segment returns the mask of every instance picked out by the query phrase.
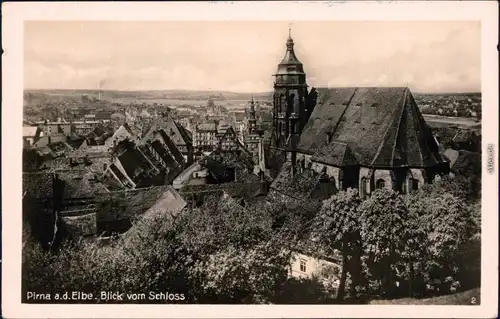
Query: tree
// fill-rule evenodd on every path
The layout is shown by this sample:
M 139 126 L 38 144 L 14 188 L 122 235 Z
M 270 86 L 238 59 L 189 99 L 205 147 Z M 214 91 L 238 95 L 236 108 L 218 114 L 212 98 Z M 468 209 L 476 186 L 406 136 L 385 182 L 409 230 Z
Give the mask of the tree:
M 346 191 L 342 191 L 334 195 L 329 199 L 325 200 L 320 210 L 313 223 L 313 239 L 317 240 L 324 249 L 327 254 L 335 254 L 336 248 L 342 253 L 342 270 L 340 284 L 337 297 L 340 300 L 344 299 L 347 275 L 350 271 L 353 282 L 353 292 L 355 292 L 356 287 L 360 285 L 361 271 L 360 267 L 361 247 L 361 239 L 360 234 L 361 226 L 359 222 L 360 216 L 359 206 L 362 202 L 356 189 L 349 189 Z
M 383 189 L 379 189 L 372 193 L 371 197 L 364 201 L 360 206 L 361 214 L 361 237 L 363 241 L 364 247 L 365 260 L 369 271 L 369 275 L 378 282 L 381 296 L 387 296 L 393 294 L 394 283 L 397 276 L 400 271 L 399 266 L 404 257 L 408 241 L 411 237 L 407 230 L 411 220 L 406 208 L 405 203 L 399 194 L 391 190 Z
M 422 274 L 433 290 L 442 293 L 447 293 L 451 291 L 453 284 L 457 282 L 465 266 L 479 262 L 479 256 L 469 252 L 478 251 L 471 246 L 476 240 L 472 237 L 480 231 L 473 211 L 474 207 L 467 206 L 463 199 L 449 193 L 427 193 L 423 192 L 414 194 L 407 199 L 408 211 L 418 217 L 417 222 L 422 230 L 427 236 L 420 238 L 422 251 Z
M 287 281 L 289 264 L 291 256 L 289 251 L 280 249 L 278 245 L 261 243 L 249 249 L 238 249 L 234 245 L 214 253 L 199 261 L 193 269 L 193 274 L 201 281 L 197 292 L 204 302 L 217 303 L 268 303 L 274 301 L 275 297 L 279 292 L 282 285 Z

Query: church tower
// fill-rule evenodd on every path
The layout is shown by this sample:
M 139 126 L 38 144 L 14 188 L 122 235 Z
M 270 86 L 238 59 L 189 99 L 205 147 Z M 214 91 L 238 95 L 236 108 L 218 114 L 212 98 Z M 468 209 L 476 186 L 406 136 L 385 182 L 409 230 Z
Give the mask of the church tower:
M 256 126 L 257 122 L 256 117 L 255 104 L 253 94 L 252 97 L 250 104 L 250 107 L 248 125 L 249 126 L 248 129 L 250 134 L 255 133 L 256 133 Z
M 300 134 L 308 119 L 310 113 L 307 109 L 307 90 L 306 75 L 304 71 L 303 66 L 296 56 L 294 50 L 294 42 L 291 36 L 291 32 L 289 28 L 289 36 L 286 43 L 286 52 L 284 57 L 278 66 L 274 81 L 273 126 L 272 147 L 276 149 L 283 149 L 290 134 Z

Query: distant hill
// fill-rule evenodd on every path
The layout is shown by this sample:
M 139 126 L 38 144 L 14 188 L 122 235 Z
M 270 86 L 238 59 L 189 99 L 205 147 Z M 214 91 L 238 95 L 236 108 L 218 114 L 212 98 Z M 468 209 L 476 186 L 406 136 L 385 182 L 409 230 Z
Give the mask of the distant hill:
M 181 97 L 187 99 L 207 98 L 211 97 L 215 99 L 240 100 L 250 99 L 252 95 L 256 98 L 260 99 L 264 98 L 271 99 L 273 92 L 261 92 L 249 93 L 225 91 L 213 91 L 181 90 L 151 90 L 131 91 L 109 90 L 100 90 L 101 94 L 101 97 L 116 98 L 136 97 L 151 98 L 177 98 Z M 38 94 L 64 96 L 78 95 L 99 96 L 99 90 L 91 89 L 80 89 L 76 90 L 62 89 L 27 89 L 23 92 L 38 95 Z M 415 96 L 422 95 L 438 95 L 445 96 L 449 95 L 458 96 L 477 96 L 482 94 L 479 92 L 473 92 L 451 93 L 446 92 L 438 93 L 412 92 Z
M 456 93 L 450 92 L 441 92 L 437 93 L 433 92 L 434 93 L 418 92 L 413 92 L 412 90 L 412 94 L 415 96 L 466 96 L 470 97 L 481 96 L 481 92 L 460 92 Z
M 67 97 L 83 96 L 86 95 L 90 97 L 98 97 L 100 93 L 101 99 L 145 99 L 167 99 L 190 100 L 206 100 L 210 98 L 221 101 L 228 100 L 247 100 L 251 99 L 252 95 L 257 99 L 262 100 L 268 100 L 272 98 L 272 92 L 243 93 L 224 91 L 204 91 L 182 90 L 161 90 L 139 91 L 97 90 L 75 90 L 53 89 L 48 90 L 34 89 L 28 89 L 24 91 L 25 95 L 31 95 L 31 98 L 36 98 L 42 96 L 42 95 L 54 97 L 54 96 Z

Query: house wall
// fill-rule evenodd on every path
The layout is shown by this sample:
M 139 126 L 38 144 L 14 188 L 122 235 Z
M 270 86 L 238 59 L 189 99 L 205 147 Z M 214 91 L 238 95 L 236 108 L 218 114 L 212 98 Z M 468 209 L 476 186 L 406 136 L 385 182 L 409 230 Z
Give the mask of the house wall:
M 343 186 L 342 183 L 343 177 L 343 173 L 341 168 L 333 167 L 334 166 L 325 165 L 326 167 L 326 173 L 329 177 L 334 179 L 335 183 L 335 187 L 339 190 L 341 190 Z
M 418 188 L 420 188 L 424 185 L 425 181 L 424 174 L 424 170 L 420 169 L 413 169 L 412 167 L 408 173 L 406 179 L 407 188 L 408 192 L 409 192 L 415 189 L 411 179 L 413 179 L 417 180 L 418 184 Z
M 385 183 L 384 189 L 389 189 L 389 190 L 393 189 L 393 182 L 391 172 L 390 170 L 375 170 L 373 176 L 373 182 L 372 187 L 373 185 L 376 190 L 377 188 L 377 182 L 382 179 Z
M 328 276 L 339 277 L 333 274 L 332 268 L 336 268 L 338 273 L 341 274 L 341 265 L 325 260 L 319 259 L 300 253 L 296 253 L 293 258 L 290 270 L 290 276 L 297 278 L 312 278 L 313 276 L 324 277 L 324 273 L 323 275 L 322 272 L 328 273 Z M 301 271 L 301 261 L 305 262 L 305 271 Z M 337 279 L 337 285 L 339 282 Z
M 30 146 L 34 144 L 34 137 L 26 137 L 24 138 L 25 140 L 28 144 Z

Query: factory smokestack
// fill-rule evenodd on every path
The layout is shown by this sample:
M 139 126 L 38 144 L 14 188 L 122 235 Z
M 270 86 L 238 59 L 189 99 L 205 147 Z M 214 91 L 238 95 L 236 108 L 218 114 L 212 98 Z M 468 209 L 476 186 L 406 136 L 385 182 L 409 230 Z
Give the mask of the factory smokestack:
M 102 79 L 99 82 L 99 86 L 98 97 L 99 101 L 101 98 L 101 93 L 102 89 L 106 83 L 106 80 Z

